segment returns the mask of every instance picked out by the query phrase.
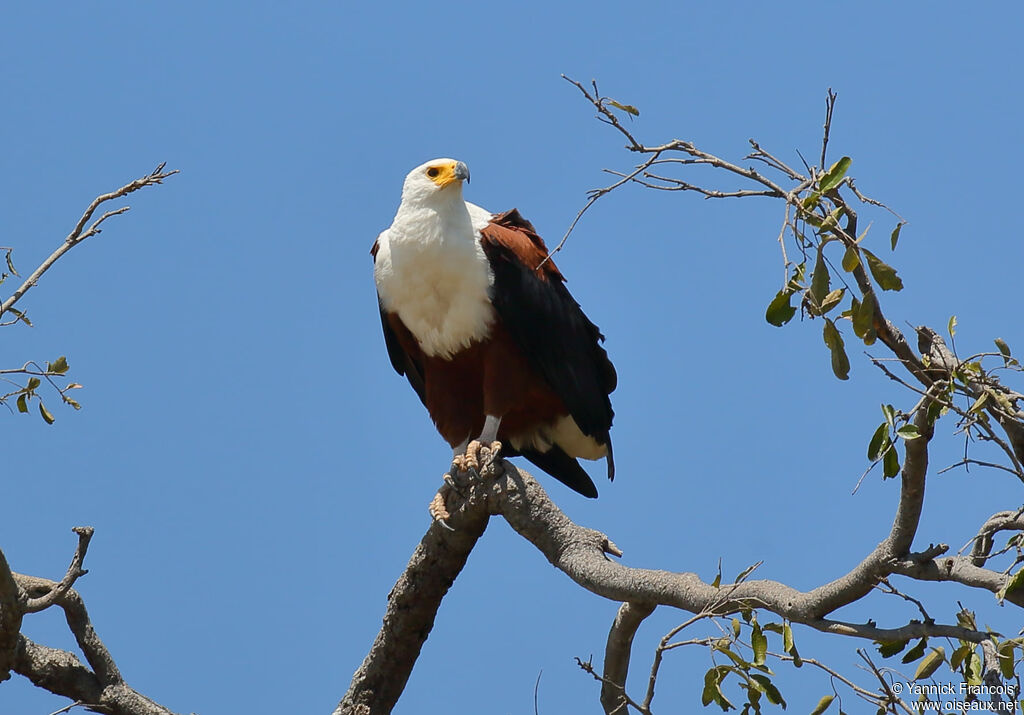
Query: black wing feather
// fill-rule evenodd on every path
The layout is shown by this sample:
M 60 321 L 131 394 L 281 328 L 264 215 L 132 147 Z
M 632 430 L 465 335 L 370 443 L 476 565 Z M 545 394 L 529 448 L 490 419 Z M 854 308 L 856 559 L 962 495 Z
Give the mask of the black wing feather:
M 378 294 L 378 302 L 382 327 L 389 358 L 393 367 L 399 375 L 404 375 L 418 396 L 421 402 L 425 405 L 425 385 L 422 368 L 411 355 L 407 353 L 389 321 Z M 376 240 L 370 250 L 371 256 L 375 262 L 380 243 Z
M 493 304 L 503 323 L 527 355 L 532 367 L 539 372 L 562 399 L 581 431 L 607 445 L 613 416 L 609 395 L 616 387 L 616 372 L 601 344 L 604 339 L 598 328 L 589 320 L 563 283 L 557 270 L 548 271 L 543 279 L 535 266 L 526 265 L 510 248 L 495 240 L 483 240 L 482 245 L 494 271 Z M 547 253 L 532 226 L 514 211 L 497 218 L 505 220 L 507 227 L 527 232 L 534 244 L 543 250 L 541 257 Z
M 567 455 L 558 445 L 553 445 L 546 453 L 534 450 L 523 450 L 518 452 L 532 463 L 564 484 L 585 497 L 592 498 L 598 498 L 598 491 L 593 481 L 576 459 Z
M 422 367 L 403 349 L 397 336 L 390 324 L 383 306 L 380 306 L 380 315 L 385 341 L 391 364 L 399 375 L 404 375 L 417 394 L 421 402 L 425 405 L 425 385 L 422 373 Z

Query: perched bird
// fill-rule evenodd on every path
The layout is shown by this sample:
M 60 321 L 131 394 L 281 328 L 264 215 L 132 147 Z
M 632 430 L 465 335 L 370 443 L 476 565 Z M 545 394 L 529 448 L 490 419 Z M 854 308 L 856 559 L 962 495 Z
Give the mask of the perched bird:
M 597 488 L 576 459 L 607 460 L 609 480 L 615 475 L 609 431 L 614 417 L 609 397 L 616 385 L 616 373 L 601 343 L 605 339 L 570 294 L 541 237 L 516 209 L 495 215 L 463 199 L 463 184 L 471 178 L 466 164 L 450 159 L 435 159 L 413 169 L 405 178 L 400 205 L 391 226 L 380 234 L 371 250 L 386 348 L 395 371 L 407 378 L 457 459 L 474 439 L 487 446 L 498 440 L 504 455 L 521 455 L 580 494 L 597 498 Z

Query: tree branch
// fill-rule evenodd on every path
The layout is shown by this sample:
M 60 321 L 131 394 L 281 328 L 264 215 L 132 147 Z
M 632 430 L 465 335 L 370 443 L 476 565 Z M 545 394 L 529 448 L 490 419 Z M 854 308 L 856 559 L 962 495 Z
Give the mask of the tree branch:
M 25 602 L 27 597 L 18 584 L 2 551 L 0 551 L 0 682 L 9 679 L 10 673 L 17 650 L 18 640 L 23 619 Z
M 112 715 L 174 715 L 171 711 L 140 694 L 125 683 L 111 655 L 95 631 L 81 597 L 72 587 L 75 581 L 86 572 L 82 567 L 93 531 L 92 527 L 74 527 L 79 538 L 75 553 L 64 577 L 59 582 L 12 572 L 0 551 L 0 667 L 19 673 L 41 688 L 76 701 L 95 711 Z M 24 614 L 40 611 L 52 606 L 59 606 L 64 612 L 67 623 L 88 662 L 88 667 L 82 664 L 74 654 L 35 643 L 19 633 Z
M 74 527 L 73 531 L 79 536 L 79 542 L 72 560 L 64 577 L 60 582 L 40 596 L 29 599 L 25 607 L 25 613 L 34 613 L 45 609 L 56 603 L 62 601 L 77 579 L 87 573 L 82 566 L 89 544 L 94 532 L 93 527 Z
M 170 176 L 176 174 L 178 170 L 164 171 L 165 163 L 161 163 L 149 174 L 133 181 L 112 192 L 101 195 L 94 199 L 62 244 L 46 259 L 34 271 L 11 296 L 0 305 L 0 316 L 11 309 L 54 263 L 72 248 L 86 239 L 101 232 L 100 225 L 111 217 L 128 211 L 130 207 L 123 207 L 105 213 L 86 230 L 85 226 L 101 204 L 127 195 L 147 186 L 160 184 Z
M 629 642 L 645 611 L 659 604 L 703 615 L 723 615 L 747 608 L 763 608 L 791 621 L 825 632 L 887 642 L 938 635 L 979 643 L 992 635 L 960 626 L 914 621 L 895 628 L 880 628 L 873 624 L 855 624 L 824 618 L 828 613 L 869 593 L 880 578 L 901 572 L 896 561 L 909 553 L 920 515 L 927 461 L 927 443 L 931 435 L 925 402 L 914 416 L 922 437 L 908 441 L 898 508 L 890 535 L 846 576 L 806 593 L 776 581 L 756 580 L 718 586 L 704 583 L 696 574 L 629 568 L 608 558 L 622 554 L 605 534 L 574 524 L 554 503 L 532 476 L 504 460 L 466 488 L 464 497 L 452 492 L 455 504 L 447 504 L 454 533 L 446 531 L 439 523 L 432 523 L 391 594 L 382 630 L 334 715 L 388 713 L 398 699 L 444 595 L 484 529 L 489 515 L 500 515 L 555 566 L 580 585 L 597 595 L 627 604 L 609 634 L 608 676 L 601 679 L 610 695 L 601 701 L 607 711 L 620 705 L 622 690 Z
M 485 509 L 462 510 L 447 521 L 453 530 L 446 529 L 439 521 L 433 521 L 388 597 L 388 603 L 382 627 L 369 653 L 353 677 L 349 689 L 334 711 L 335 715 L 383 715 L 391 712 L 403 690 L 424 642 L 429 634 L 442 599 L 464 566 L 472 549 L 486 528 L 489 516 Z
M 644 603 L 627 603 L 621 605 L 614 620 L 607 639 L 605 654 L 600 701 L 606 715 L 611 715 L 623 712 L 625 687 L 631 656 L 632 643 L 637 630 L 642 622 L 655 611 L 655 606 Z

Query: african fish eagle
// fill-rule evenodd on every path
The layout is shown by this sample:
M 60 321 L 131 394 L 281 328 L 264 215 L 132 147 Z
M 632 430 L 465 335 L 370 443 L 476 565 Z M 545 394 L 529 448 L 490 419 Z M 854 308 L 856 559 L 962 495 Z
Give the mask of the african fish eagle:
M 521 455 L 580 494 L 596 498 L 598 489 L 576 459 L 606 459 L 609 480 L 615 475 L 609 431 L 614 417 L 609 397 L 616 385 L 616 373 L 601 343 L 605 339 L 570 294 L 541 237 L 516 209 L 495 215 L 463 199 L 462 187 L 471 177 L 465 163 L 446 158 L 425 162 L 405 177 L 400 204 L 391 226 L 380 234 L 371 250 L 386 348 L 394 369 L 408 380 L 457 458 L 474 438 L 486 446 L 498 439 L 506 456 Z

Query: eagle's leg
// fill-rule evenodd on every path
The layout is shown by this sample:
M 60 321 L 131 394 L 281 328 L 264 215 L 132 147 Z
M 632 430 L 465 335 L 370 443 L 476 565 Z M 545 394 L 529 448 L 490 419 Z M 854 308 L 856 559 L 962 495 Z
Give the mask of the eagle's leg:
M 444 483 L 430 504 L 429 510 L 433 518 L 444 526 L 449 528 L 445 520 L 450 516 L 447 507 L 447 498 L 454 491 L 465 499 L 467 495 L 463 488 L 468 482 L 479 480 L 481 470 L 500 460 L 501 443 L 496 439 L 501 420 L 499 416 L 486 415 L 483 429 L 479 437 L 472 441 L 467 440 L 453 449 L 453 457 L 450 470 L 443 475 Z
M 466 441 L 454 448 L 452 464 L 449 476 L 454 479 L 457 474 L 466 472 L 473 478 L 477 478 L 482 464 L 485 466 L 499 459 L 501 444 L 496 439 L 502 417 L 487 415 L 482 432 L 478 438 L 472 441 Z M 481 454 L 481 449 L 487 449 L 485 453 Z
M 474 467 L 479 470 L 481 463 L 485 467 L 501 459 L 502 444 L 498 440 L 498 429 L 502 424 L 502 418 L 494 415 L 487 415 L 483 422 L 483 430 L 476 439 L 477 450 L 473 450 L 473 442 L 466 449 L 467 458 L 473 451 L 473 459 L 476 463 Z M 481 448 L 487 451 L 482 456 L 480 453 Z

